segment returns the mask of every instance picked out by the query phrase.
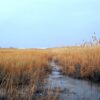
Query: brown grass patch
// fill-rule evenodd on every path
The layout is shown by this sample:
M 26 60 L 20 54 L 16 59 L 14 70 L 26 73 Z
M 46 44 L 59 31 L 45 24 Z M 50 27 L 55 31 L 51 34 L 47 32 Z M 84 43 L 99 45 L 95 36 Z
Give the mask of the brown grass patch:
M 78 77 L 82 78 L 86 78 L 97 81 L 100 81 L 100 73 L 99 75 L 100 71 L 100 46 L 96 46 L 90 47 L 86 46 L 88 47 L 71 47 L 59 49 L 54 50 L 55 54 L 55 57 L 58 62 L 62 67 L 61 68 L 63 73 L 66 74 L 76 77 L 78 76 Z
M 7 96 L 8 100 L 10 100 L 16 97 L 17 98 L 16 96 L 20 96 L 26 98 L 28 98 L 28 100 L 35 91 L 36 88 L 35 88 L 37 84 L 39 81 L 43 81 L 43 79 L 46 75 L 46 74 L 50 72 L 51 68 L 48 64 L 49 56 L 45 50 L 45 52 L 42 50 L 25 50 L 9 49 L 1 49 L 0 52 L 0 89 L 2 89 L 3 88 L 5 92 L 5 96 Z M 21 92 L 23 90 L 25 91 Z M 20 88 L 20 91 L 19 90 Z

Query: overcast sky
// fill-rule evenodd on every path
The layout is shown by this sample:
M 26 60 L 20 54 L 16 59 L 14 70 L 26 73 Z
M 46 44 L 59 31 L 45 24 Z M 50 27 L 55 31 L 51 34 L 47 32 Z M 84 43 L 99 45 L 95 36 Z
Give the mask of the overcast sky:
M 37 48 L 54 47 L 61 46 L 78 44 L 82 42 L 82 40 L 86 40 L 86 41 L 90 40 L 93 33 L 96 32 L 98 38 L 100 38 L 100 0 L 0 0 L 0 46 L 3 47 L 8 47 L 27 48 Z

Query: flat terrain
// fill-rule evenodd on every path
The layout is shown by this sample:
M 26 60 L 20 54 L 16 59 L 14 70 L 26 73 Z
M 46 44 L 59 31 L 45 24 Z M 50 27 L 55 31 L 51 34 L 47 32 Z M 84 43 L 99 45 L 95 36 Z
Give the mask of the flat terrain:
M 100 100 L 100 46 L 89 46 L 83 47 L 79 46 L 75 46 L 76 47 L 51 48 L 49 49 L 0 49 L 0 100 L 52 100 Z

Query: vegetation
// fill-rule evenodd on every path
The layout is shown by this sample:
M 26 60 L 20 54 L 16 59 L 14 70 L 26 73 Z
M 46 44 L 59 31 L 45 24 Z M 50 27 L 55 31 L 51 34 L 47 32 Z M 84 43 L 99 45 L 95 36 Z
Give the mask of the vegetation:
M 79 78 L 85 78 L 90 79 L 96 81 L 100 81 L 100 47 L 83 47 L 85 48 L 77 47 L 71 47 L 69 48 L 64 48 L 61 50 L 60 51 L 56 51 L 56 55 L 55 56 L 57 64 L 58 62 L 61 66 L 61 70 L 63 74 L 67 74 L 74 77 Z
M 100 82 L 100 40 L 98 40 L 94 35 L 93 38 L 93 42 L 89 43 L 91 44 L 84 43 L 80 46 L 69 47 L 59 48 L 54 48 L 42 50 L 43 49 L 16 49 L 12 48 L 8 49 L 0 49 L 0 99 L 7 100 L 31 100 L 33 96 L 37 91 L 38 93 L 38 83 L 42 84 L 42 83 L 44 79 L 50 72 L 52 68 L 49 64 L 50 61 L 53 60 L 58 64 L 60 65 L 60 67 L 62 74 L 65 74 L 71 76 L 75 78 L 88 79 L 96 82 Z M 44 100 L 48 99 L 49 100 L 52 98 L 52 100 L 56 98 L 55 96 L 54 98 L 49 96 L 49 97 L 42 99 Z
M 50 72 L 51 68 L 48 63 L 49 57 L 49 55 L 45 52 L 42 50 L 25 50 L 9 49 L 1 49 L 0 52 L 0 95 L 3 93 L 3 95 L 1 99 L 6 97 L 6 95 L 8 99 L 6 100 L 13 100 L 15 98 L 18 100 L 19 97 L 24 97 L 24 99 L 29 100 L 29 99 L 35 92 L 37 88 L 37 83 L 42 80 L 43 82 L 43 78 Z M 1 91 L 2 90 L 3 88 L 3 91 Z
M 73 77 L 77 78 L 81 78 L 81 79 L 83 78 L 91 80 L 96 82 L 100 82 L 100 40 L 96 38 L 95 33 L 94 34 L 93 38 L 92 36 L 93 42 L 92 41 L 90 46 L 89 43 L 87 45 L 86 42 L 84 43 L 80 46 L 71 47 L 59 48 L 52 49 L 52 53 L 53 51 L 55 55 L 54 55 L 56 59 L 55 61 L 59 64 L 61 65 L 61 70 L 63 74 L 66 74 Z

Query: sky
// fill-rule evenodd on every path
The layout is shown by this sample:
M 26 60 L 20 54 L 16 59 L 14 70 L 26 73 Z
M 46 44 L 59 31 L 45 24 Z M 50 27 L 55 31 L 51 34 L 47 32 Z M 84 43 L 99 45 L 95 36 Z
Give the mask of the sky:
M 41 48 L 56 47 L 72 45 L 81 44 L 83 40 L 90 41 L 92 34 L 93 36 L 94 31 L 99 39 L 100 37 L 100 0 L 0 0 L 0 47 L 7 47 L 26 48 Z

